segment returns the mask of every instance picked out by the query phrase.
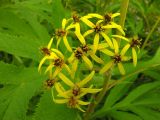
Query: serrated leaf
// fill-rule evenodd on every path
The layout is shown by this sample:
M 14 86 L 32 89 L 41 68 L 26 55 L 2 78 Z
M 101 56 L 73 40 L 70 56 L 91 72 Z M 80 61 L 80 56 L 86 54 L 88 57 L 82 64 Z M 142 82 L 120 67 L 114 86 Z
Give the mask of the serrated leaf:
M 41 86 L 42 84 L 42 79 L 43 81 L 44 77 L 40 76 L 38 72 L 37 73 L 37 68 L 22 68 L 16 67 L 13 65 L 6 64 L 1 62 L 0 65 L 0 83 L 3 84 L 3 88 L 0 89 L 0 96 L 1 94 L 0 101 L 0 120 L 25 120 L 29 101 L 35 93 Z M 14 74 L 17 72 L 18 72 L 18 74 Z M 11 71 L 11 75 L 10 73 L 9 71 Z M 13 78 L 13 82 L 12 80 Z M 4 76 L 1 76 L 2 75 Z
M 77 116 L 77 114 L 75 110 L 73 109 L 67 108 L 67 106 L 58 104 L 55 104 L 52 99 L 51 93 L 50 91 L 46 91 L 42 96 L 42 97 L 39 104 L 35 114 L 35 120 L 76 120 Z

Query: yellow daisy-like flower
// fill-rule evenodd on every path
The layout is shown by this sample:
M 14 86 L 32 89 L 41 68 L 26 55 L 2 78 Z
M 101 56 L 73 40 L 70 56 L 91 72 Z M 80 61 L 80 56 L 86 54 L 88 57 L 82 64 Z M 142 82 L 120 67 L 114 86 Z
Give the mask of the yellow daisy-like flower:
M 120 72 L 123 76 L 125 73 L 125 72 L 124 68 L 122 64 L 123 61 L 127 61 L 131 58 L 126 56 L 125 57 L 126 50 L 123 50 L 127 48 L 124 47 L 121 51 L 120 53 L 119 50 L 119 46 L 117 42 L 114 38 L 112 38 L 114 47 L 114 52 L 111 51 L 107 49 L 104 49 L 100 50 L 100 51 L 109 56 L 111 56 L 112 60 L 111 58 L 111 62 L 110 60 L 100 71 L 100 75 L 101 74 L 105 72 L 111 68 L 114 64 L 117 64 Z
M 68 31 L 69 33 L 69 29 L 70 28 L 66 27 L 66 24 L 69 22 L 65 19 L 63 19 L 62 22 L 62 29 L 60 29 L 56 30 L 55 35 L 56 35 L 57 43 L 57 49 L 61 41 L 62 38 L 64 43 L 64 44 L 66 47 L 68 51 L 72 52 L 72 49 L 68 42 L 67 37 Z
M 51 51 L 51 47 L 53 40 L 53 39 L 52 37 L 47 46 L 48 47 L 45 47 L 41 48 L 41 50 L 44 55 L 44 56 L 41 60 L 38 67 L 38 70 L 39 72 L 42 66 L 46 60 L 51 60 L 57 57 L 57 55 L 53 52 Z
M 71 75 L 71 71 L 69 67 L 65 62 L 64 60 L 64 56 L 59 50 L 55 49 L 50 49 L 55 53 L 56 53 L 57 56 L 52 59 L 52 63 L 51 61 L 50 64 L 46 69 L 45 73 L 49 71 L 49 72 L 52 71 L 52 68 L 55 67 L 55 70 L 52 76 L 52 78 L 54 78 L 60 73 L 63 68 L 65 68 Z
M 94 54 L 96 52 L 98 47 L 100 35 L 102 36 L 111 48 L 113 48 L 113 44 L 111 40 L 105 32 L 106 32 L 106 30 L 114 28 L 117 28 L 117 25 L 109 25 L 111 24 L 107 25 L 102 25 L 99 20 L 96 24 L 91 23 L 93 22 L 87 23 L 86 23 L 90 28 L 91 26 L 91 29 L 85 32 L 83 35 L 85 37 L 90 34 L 94 32 L 95 32 L 95 36 L 93 41 L 94 49 Z M 123 28 L 122 30 L 121 26 L 118 25 L 118 28 L 121 28 L 117 30 L 120 30 L 120 32 L 124 33 Z
M 68 106 L 72 108 L 76 108 L 82 111 L 82 112 L 86 112 L 79 106 L 82 105 L 87 105 L 91 102 L 85 102 L 80 100 L 80 98 L 89 93 L 96 93 L 102 90 L 100 89 L 92 89 L 92 85 L 88 88 L 82 87 L 84 86 L 92 79 L 95 73 L 95 71 L 92 71 L 88 76 L 79 82 L 75 83 L 74 83 L 63 74 L 61 73 L 58 75 L 61 80 L 70 87 L 70 89 L 66 91 L 64 89 L 60 83 L 55 84 L 55 88 L 58 93 L 59 98 L 60 97 L 63 97 L 63 99 L 58 99 L 57 101 L 54 97 L 54 102 L 59 103 L 67 103 Z

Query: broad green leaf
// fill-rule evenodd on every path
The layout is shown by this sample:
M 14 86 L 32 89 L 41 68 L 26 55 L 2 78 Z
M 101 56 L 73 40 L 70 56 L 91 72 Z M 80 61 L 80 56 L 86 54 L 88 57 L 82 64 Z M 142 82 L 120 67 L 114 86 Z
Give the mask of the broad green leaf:
M 0 84 L 3 84 L 3 86 L 4 87 L 0 88 L 0 120 L 25 120 L 26 118 L 26 114 L 28 107 L 29 100 L 31 99 L 40 88 L 42 84 L 44 77 L 40 76 L 38 72 L 37 73 L 37 68 L 20 68 L 13 65 L 11 65 L 0 62 Z
M 142 72 L 147 76 L 149 76 L 154 79 L 156 80 L 160 80 L 160 73 L 159 75 L 158 71 L 149 70 L 147 71 Z
M 77 116 L 77 112 L 73 109 L 69 108 L 68 109 L 66 105 L 55 104 L 52 99 L 51 93 L 50 91 L 46 91 L 42 96 L 42 97 L 39 104 L 35 114 L 35 120 L 76 120 Z

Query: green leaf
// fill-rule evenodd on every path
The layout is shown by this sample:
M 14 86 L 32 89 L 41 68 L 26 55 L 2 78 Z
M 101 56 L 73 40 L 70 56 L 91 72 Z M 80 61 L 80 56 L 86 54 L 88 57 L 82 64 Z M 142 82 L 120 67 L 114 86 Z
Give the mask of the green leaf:
M 39 104 L 35 114 L 35 120 L 54 120 L 52 119 L 57 120 L 75 120 L 77 118 L 77 114 L 75 110 L 73 109 L 67 108 L 67 106 L 65 105 L 55 104 L 52 99 L 51 93 L 50 91 L 46 91 L 42 96 L 42 97 Z
M 40 76 L 38 72 L 37 73 L 37 68 L 20 68 L 13 65 L 5 64 L 1 62 L 0 63 L 0 84 L 3 84 L 3 86 L 4 87 L 0 88 L 0 96 L 1 94 L 0 101 L 0 120 L 25 120 L 29 101 L 34 95 L 37 90 L 40 89 L 40 88 L 42 84 L 42 79 L 43 81 L 44 77 Z M 17 71 L 17 75 L 16 73 Z

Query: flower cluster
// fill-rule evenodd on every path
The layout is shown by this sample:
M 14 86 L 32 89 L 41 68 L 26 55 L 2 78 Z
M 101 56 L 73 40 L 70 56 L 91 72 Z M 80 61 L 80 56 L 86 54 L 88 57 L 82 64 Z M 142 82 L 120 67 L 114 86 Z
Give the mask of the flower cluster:
M 106 72 L 110 69 L 117 65 L 121 74 L 123 75 L 125 74 L 125 70 L 122 63 L 131 59 L 133 59 L 133 63 L 136 67 L 137 61 L 137 57 L 136 48 L 140 49 L 139 48 L 140 44 L 140 40 L 136 37 L 131 39 L 125 37 L 125 33 L 120 25 L 117 24 L 113 19 L 121 14 L 119 13 L 113 13 L 115 14 L 108 13 L 104 15 L 93 13 L 88 14 L 84 16 L 79 16 L 78 14 L 74 13 L 71 18 L 62 20 L 62 27 L 56 30 L 54 35 L 51 39 L 46 47 L 40 48 L 44 56 L 40 62 L 38 69 L 40 71 L 43 64 L 47 65 L 44 73 L 49 74 L 49 78 L 45 83 L 50 87 L 54 86 L 54 90 L 52 90 L 53 100 L 56 103 L 61 103 L 59 104 L 65 103 L 72 108 L 76 108 L 84 112 L 80 105 L 87 105 L 91 102 L 86 102 L 81 99 L 87 94 L 94 94 L 102 90 L 98 88 L 93 88 L 93 85 L 89 85 L 86 83 L 90 82 L 95 74 L 94 65 L 100 64 L 103 67 L 99 69 L 99 74 L 102 74 Z M 87 66 L 86 67 L 90 72 L 82 81 L 81 78 L 76 77 L 76 73 L 81 67 L 83 63 Z M 126 54 L 130 48 L 132 52 L 132 56 L 127 56 Z M 56 47 L 52 49 L 52 45 L 55 40 L 56 42 Z M 114 31 L 118 31 L 123 35 L 116 35 Z M 126 43 L 120 46 L 120 39 Z M 107 61 L 103 60 L 104 58 L 102 55 L 110 59 Z M 63 51 L 63 53 L 60 47 L 64 44 Z M 53 94 L 56 90 L 57 95 Z

